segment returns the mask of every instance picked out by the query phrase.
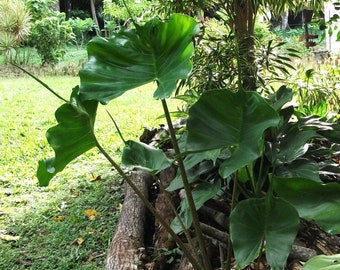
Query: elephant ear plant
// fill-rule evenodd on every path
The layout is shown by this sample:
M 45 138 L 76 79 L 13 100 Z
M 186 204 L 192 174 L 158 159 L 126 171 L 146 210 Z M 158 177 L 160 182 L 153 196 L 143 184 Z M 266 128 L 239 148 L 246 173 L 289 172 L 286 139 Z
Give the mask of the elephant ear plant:
M 227 89 L 212 90 L 204 93 L 190 109 L 185 132 L 178 142 L 172 124 L 166 101 L 173 93 L 179 80 L 187 78 L 193 68 L 190 59 L 194 49 L 192 40 L 199 29 L 194 19 L 184 15 L 174 14 L 166 22 L 155 19 L 129 30 L 123 30 L 114 34 L 111 39 L 95 38 L 87 46 L 89 61 L 80 72 L 81 84 L 73 89 L 70 99 L 56 111 L 57 125 L 47 130 L 47 138 L 55 153 L 55 157 L 40 162 L 37 173 L 40 185 L 45 185 L 72 160 L 96 146 L 123 178 L 141 198 L 148 208 L 167 230 L 196 269 L 209 270 L 213 268 L 207 255 L 197 211 L 210 198 L 225 198 L 232 201 L 232 209 L 229 219 L 229 235 L 237 265 L 241 268 L 251 263 L 264 251 L 268 262 L 275 269 L 283 269 L 299 227 L 299 217 L 317 221 L 326 230 L 333 233 L 340 233 L 340 216 L 334 213 L 340 211 L 340 185 L 335 183 L 324 184 L 319 176 L 319 171 L 337 174 L 338 170 L 329 164 L 322 166 L 313 159 L 319 148 L 312 148 L 313 141 L 326 140 L 331 144 L 339 143 L 339 125 L 326 123 L 316 117 L 304 118 L 292 123 L 293 108 L 283 106 L 292 99 L 292 92 L 286 87 L 281 87 L 274 96 L 265 99 L 255 92 L 232 92 Z M 167 158 L 162 151 L 136 141 L 126 141 L 121 164 L 141 168 L 155 174 L 175 163 L 180 171 L 167 190 L 185 189 L 186 196 L 180 206 L 180 212 L 170 226 L 162 219 L 154 208 L 129 179 L 121 168 L 101 146 L 94 132 L 96 111 L 100 103 L 104 105 L 127 91 L 151 82 L 156 82 L 154 98 L 160 100 L 166 117 L 175 154 L 174 160 Z M 192 243 L 187 229 L 192 227 L 200 248 L 188 248 L 177 234 L 184 231 L 187 242 Z M 226 263 L 230 265 L 231 249 Z

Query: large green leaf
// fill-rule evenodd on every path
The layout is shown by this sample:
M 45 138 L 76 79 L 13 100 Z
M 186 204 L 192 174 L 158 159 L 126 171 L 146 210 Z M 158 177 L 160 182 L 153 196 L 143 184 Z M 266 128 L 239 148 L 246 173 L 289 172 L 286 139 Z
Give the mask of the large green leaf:
M 122 165 L 129 166 L 142 169 L 147 171 L 152 174 L 156 174 L 162 170 L 171 166 L 172 161 L 167 158 L 162 150 L 154 148 L 146 144 L 139 142 L 129 140 L 126 143 L 122 156 Z
M 303 270 L 335 270 L 340 269 L 340 254 L 335 254 L 337 255 L 331 255 L 325 256 L 327 255 L 322 255 L 316 256 L 307 261 L 304 265 L 302 269 Z
M 270 103 L 271 101 L 271 106 L 277 111 L 281 109 L 287 102 L 291 101 L 292 97 L 293 97 L 293 93 L 291 89 L 286 87 L 287 86 L 281 86 L 274 94 L 269 97 Z
M 251 263 L 259 254 L 262 243 L 265 241 L 265 248 L 267 261 L 271 265 L 272 269 L 282 269 L 284 266 L 299 228 L 299 217 L 297 212 L 293 206 L 284 200 L 277 198 L 252 198 L 240 202 L 231 213 L 230 218 L 230 235 L 237 264 L 241 268 Z
M 70 101 L 69 103 L 65 103 L 56 110 L 55 115 L 58 124 L 47 131 L 46 136 L 49 143 L 55 152 L 55 157 L 39 161 L 37 175 L 40 186 L 46 186 L 49 182 L 58 172 L 62 171 L 67 164 L 80 155 L 92 148 L 96 146 L 96 140 L 93 131 L 98 102 L 96 101 L 80 101 L 78 94 L 78 87 L 73 89 Z
M 283 164 L 280 166 L 276 167 L 275 171 L 275 175 L 279 177 L 286 178 L 296 178 L 294 177 L 305 178 L 310 179 L 317 182 L 321 182 L 321 180 L 319 176 L 319 167 L 318 165 L 315 161 L 307 159 L 301 158 L 293 161 L 292 163 L 288 164 Z
M 312 130 L 308 130 L 304 131 L 297 131 L 292 134 L 291 133 L 285 134 L 285 136 L 280 143 L 274 144 L 274 148 L 276 153 L 274 157 L 274 164 L 290 163 L 297 159 L 303 155 L 307 152 L 309 146 L 306 142 L 312 138 L 317 137 L 317 133 Z M 273 157 L 269 158 L 273 160 Z
M 204 93 L 197 103 L 192 106 L 189 111 L 189 116 L 187 124 L 188 135 L 187 140 L 186 150 L 190 152 L 201 151 L 223 148 L 228 148 L 231 154 L 230 158 L 221 164 L 220 173 L 222 177 L 227 177 L 236 170 L 250 163 L 260 156 L 263 146 L 263 133 L 267 128 L 278 125 L 280 119 L 276 112 L 267 103 L 260 95 L 255 92 L 245 92 L 241 91 L 234 93 L 225 89 L 223 90 L 217 90 Z
M 300 217 L 310 220 L 315 220 L 317 224 L 330 233 L 336 234 L 340 233 L 340 184 L 336 183 L 324 184 L 316 182 L 312 180 L 300 178 L 290 178 L 292 179 L 274 177 L 273 184 L 275 191 L 282 197 L 291 203 L 296 208 L 299 213 Z
M 80 72 L 81 83 L 80 92 L 83 98 L 87 100 L 95 99 L 105 104 L 129 90 L 153 81 L 157 83 L 158 87 L 154 94 L 155 99 L 164 99 L 170 96 L 174 89 L 175 91 L 177 80 L 186 78 L 191 71 L 192 67 L 190 60 L 193 50 L 192 38 L 198 31 L 198 25 L 194 19 L 185 15 L 173 14 L 167 22 L 163 22 L 158 19 L 154 19 L 141 26 L 136 25 L 136 28 L 131 30 L 124 30 L 114 34 L 111 39 L 96 38 L 89 43 L 87 49 L 88 51 L 89 61 Z

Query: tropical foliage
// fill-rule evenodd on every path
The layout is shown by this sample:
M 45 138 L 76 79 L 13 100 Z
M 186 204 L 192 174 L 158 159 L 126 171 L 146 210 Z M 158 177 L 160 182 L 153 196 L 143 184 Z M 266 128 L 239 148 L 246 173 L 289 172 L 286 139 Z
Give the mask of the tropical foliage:
M 237 89 L 228 87 L 204 92 L 190 108 L 185 132 L 178 141 L 173 129 L 166 101 L 176 90 L 178 80 L 187 78 L 192 68 L 190 59 L 194 50 L 192 39 L 198 32 L 198 26 L 192 18 L 175 13 L 165 22 L 155 18 L 143 25 L 135 24 L 135 29 L 118 31 L 111 39 L 96 38 L 88 44 L 89 61 L 80 72 L 81 85 L 73 89 L 70 99 L 56 111 L 57 125 L 48 130 L 47 138 L 55 153 L 55 157 L 39 162 L 38 175 L 40 185 L 45 185 L 72 160 L 94 147 L 98 148 L 123 178 L 143 200 L 149 209 L 167 230 L 183 251 L 196 269 L 212 269 L 206 251 L 196 211 L 209 199 L 216 198 L 232 202 L 229 223 L 229 233 L 238 267 L 247 266 L 264 251 L 268 262 L 275 269 L 283 269 L 299 227 L 299 218 L 314 220 L 326 230 L 332 233 L 340 233 L 340 221 L 333 213 L 340 210 L 339 183 L 327 183 L 332 177 L 340 175 L 339 169 L 331 160 L 339 145 L 340 125 L 315 116 L 300 117 L 289 103 L 292 99 L 292 91 L 285 86 L 280 87 L 275 93 L 265 98 L 255 91 L 245 91 L 241 83 Z M 179 168 L 179 174 L 173 182 L 171 189 L 185 188 L 186 197 L 181 203 L 179 215 L 170 228 L 159 216 L 153 207 L 140 193 L 121 168 L 101 145 L 95 134 L 95 116 L 99 104 L 106 104 L 136 87 L 155 81 L 154 98 L 160 100 L 165 113 L 175 154 L 175 159 L 169 159 L 159 150 L 138 142 L 122 140 L 125 145 L 122 161 L 126 165 L 144 169 L 154 174 L 176 162 Z M 188 238 L 187 229 L 192 226 L 198 239 L 200 252 L 187 248 L 177 234 L 183 231 Z M 231 252 L 228 252 L 226 265 L 231 264 Z M 201 164 L 205 165 L 199 170 L 194 170 Z M 203 265 L 197 260 L 200 256 L 203 261 Z M 238 79 L 243 77 L 241 72 Z
M 34 20 L 28 42 L 29 45 L 35 48 L 40 56 L 41 56 L 42 64 L 56 64 L 61 57 L 65 54 L 65 47 L 72 37 L 72 29 L 70 25 L 66 20 L 65 14 L 54 11 L 52 8 L 55 2 L 54 0 L 27 0 L 26 4 Z

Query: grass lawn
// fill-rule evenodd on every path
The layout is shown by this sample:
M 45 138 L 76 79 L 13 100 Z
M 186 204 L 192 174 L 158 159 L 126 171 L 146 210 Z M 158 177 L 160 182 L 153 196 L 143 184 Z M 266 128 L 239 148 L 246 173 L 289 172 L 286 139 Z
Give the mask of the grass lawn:
M 90 151 L 68 167 L 53 180 L 47 188 L 38 187 L 35 175 L 38 160 L 53 156 L 53 151 L 48 145 L 45 138 L 45 131 L 55 124 L 54 111 L 62 103 L 31 78 L 26 77 L 4 79 L 0 81 L 0 234 L 0 269 L 103 269 L 107 249 L 119 214 L 121 199 L 121 180 L 111 168 L 108 163 L 96 149 Z M 161 104 L 152 99 L 152 86 L 130 91 L 107 106 L 99 109 L 97 121 L 98 138 L 118 162 L 122 145 L 117 133 L 105 110 L 108 109 L 119 125 L 125 139 L 138 139 L 144 127 L 155 127 L 166 120 L 155 120 L 161 113 Z M 46 77 L 41 79 L 63 96 L 68 98 L 71 88 L 80 83 L 76 77 Z M 170 108 L 175 109 L 177 104 L 173 103 Z

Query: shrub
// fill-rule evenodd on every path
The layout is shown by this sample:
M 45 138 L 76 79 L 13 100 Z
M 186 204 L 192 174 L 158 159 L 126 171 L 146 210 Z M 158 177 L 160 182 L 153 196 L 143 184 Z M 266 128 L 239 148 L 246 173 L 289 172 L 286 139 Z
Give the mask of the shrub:
M 90 18 L 83 19 L 76 17 L 78 18 L 70 18 L 68 21 L 72 29 L 74 35 L 74 39 L 73 39 L 78 48 L 82 47 L 87 38 L 87 36 L 88 32 L 92 30 L 95 26 L 92 19 Z
M 72 29 L 69 23 L 65 20 L 66 18 L 65 14 L 54 11 L 53 8 L 55 4 L 55 0 L 26 0 L 26 4 L 30 11 L 35 22 L 32 26 L 31 34 L 29 38 L 29 45 L 35 48 L 40 56 L 43 64 L 56 64 L 65 53 L 64 48 L 67 43 L 72 39 Z
M 53 11 L 54 5 L 55 7 L 56 0 L 24 0 L 25 4 L 29 11 L 32 17 L 33 22 L 34 21 L 41 20 L 41 19 L 54 13 Z
M 108 0 L 103 0 L 103 9 L 102 13 L 104 17 L 105 29 L 106 33 L 104 34 L 109 37 L 119 26 L 127 23 L 130 19 L 131 15 L 138 18 L 138 20 L 142 20 L 144 16 L 147 12 L 146 11 L 150 5 L 149 1 L 143 0 L 138 1 L 130 0 L 126 0 L 125 3 L 121 0 L 116 1 Z

